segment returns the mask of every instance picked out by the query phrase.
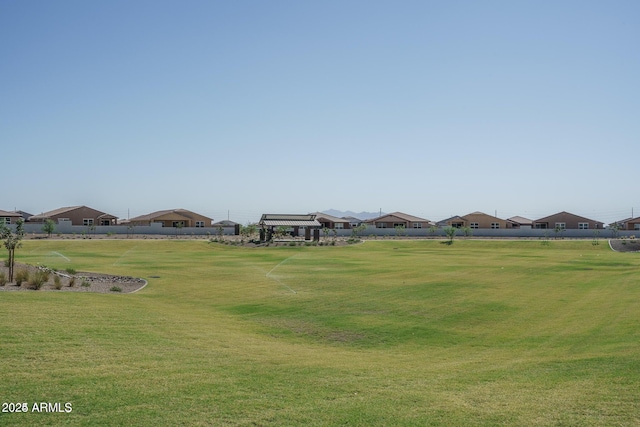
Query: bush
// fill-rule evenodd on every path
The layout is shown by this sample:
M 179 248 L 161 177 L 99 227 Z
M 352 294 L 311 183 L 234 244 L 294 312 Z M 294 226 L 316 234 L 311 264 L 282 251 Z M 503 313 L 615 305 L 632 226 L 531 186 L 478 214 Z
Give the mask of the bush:
M 55 289 L 60 290 L 62 287 L 62 285 L 60 277 L 57 275 L 55 275 L 54 278 L 54 285 Z
M 111 292 L 120 292 L 123 290 L 120 287 L 116 286 L 112 286 L 110 289 Z
M 15 276 L 15 282 L 17 286 L 21 286 L 23 282 L 29 282 L 30 279 L 28 270 L 24 269 L 20 269 L 22 270 L 18 270 Z
M 91 284 L 88 280 L 84 279 L 81 284 L 82 287 L 90 287 L 91 285 Z
M 71 275 L 75 275 L 77 272 L 74 268 L 70 268 L 70 267 L 65 269 L 66 272 Z
M 74 287 L 75 285 L 75 279 L 76 279 L 75 277 L 71 277 L 69 280 L 68 285 L 70 287 Z
M 48 278 L 48 272 L 46 272 L 42 270 L 38 270 L 35 274 L 31 284 L 34 289 L 38 290 L 47 282 Z
M 7 278 L 4 271 L 0 271 L 0 286 L 4 286 L 7 282 Z

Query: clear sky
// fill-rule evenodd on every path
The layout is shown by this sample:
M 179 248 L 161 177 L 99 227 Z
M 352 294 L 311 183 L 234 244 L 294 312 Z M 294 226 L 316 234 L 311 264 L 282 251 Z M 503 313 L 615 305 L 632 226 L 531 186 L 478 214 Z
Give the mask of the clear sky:
M 0 209 L 39 213 L 65 206 L 86 205 L 124 218 L 163 209 L 186 208 L 219 220 L 228 218 L 243 223 L 258 220 L 261 213 L 305 213 L 332 208 L 356 211 L 400 211 L 433 220 L 480 211 L 506 218 L 517 215 L 535 219 L 564 210 L 604 222 L 640 215 L 638 151 L 640 147 L 640 1 L 259 1 L 67 0 L 45 1 L 0 0 L 0 162 L 5 183 L 0 187 Z

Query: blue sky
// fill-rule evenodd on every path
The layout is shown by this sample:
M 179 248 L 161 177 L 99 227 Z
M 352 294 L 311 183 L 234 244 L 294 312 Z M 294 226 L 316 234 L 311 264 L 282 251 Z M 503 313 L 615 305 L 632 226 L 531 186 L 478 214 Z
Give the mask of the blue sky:
M 87 205 L 124 218 L 170 208 L 186 208 L 215 218 L 245 222 L 258 220 L 261 213 L 303 213 L 332 208 L 357 211 L 400 211 L 435 220 L 480 210 L 504 218 L 519 215 L 535 219 L 563 210 L 607 222 L 640 213 L 636 154 L 640 146 L 640 25 L 640 1 L 405 1 L 398 2 L 352 1 L 55 1 L 0 0 L 0 157 L 5 183 L 0 190 L 0 209 L 38 213 L 64 206 Z

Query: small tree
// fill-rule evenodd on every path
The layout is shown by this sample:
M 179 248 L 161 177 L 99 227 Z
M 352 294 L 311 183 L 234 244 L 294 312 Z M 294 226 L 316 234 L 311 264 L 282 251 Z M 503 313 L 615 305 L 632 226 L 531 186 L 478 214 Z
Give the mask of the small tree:
M 12 231 L 7 227 L 4 224 L 0 225 L 0 239 L 4 240 L 4 245 L 9 253 L 8 263 L 9 273 L 8 281 L 13 282 L 15 259 L 15 249 L 21 247 L 21 241 L 24 235 L 24 221 L 20 218 L 16 223 L 16 228 L 15 232 Z
M 353 228 L 352 229 L 352 237 L 356 238 L 354 237 L 360 236 L 361 233 L 367 229 L 367 225 L 363 223 Z
M 330 229 L 327 227 L 323 227 L 322 230 L 325 242 L 326 241 L 328 241 L 329 237 Z
M 55 230 L 55 225 L 54 221 L 50 219 L 46 219 L 43 224 L 42 231 L 48 235 L 48 238 L 50 238 L 52 234 Z
M 448 244 L 453 244 L 454 238 L 456 234 L 457 230 L 457 228 L 449 226 L 451 227 L 445 227 L 444 231 L 449 240 L 448 239 Z
M 406 229 L 404 225 L 396 225 L 394 228 L 397 236 L 402 236 L 406 235 Z
M 467 226 L 463 227 L 462 226 L 462 231 L 465 237 L 469 237 L 471 236 L 473 232 L 471 227 Z
M 431 225 L 428 229 L 429 233 L 432 237 L 437 233 L 438 229 L 439 228 L 435 225 Z
M 280 239 L 284 237 L 287 233 L 287 227 L 283 226 L 277 226 L 273 233 L 275 237 L 275 238 Z
M 621 228 L 622 228 L 620 224 L 616 223 L 613 224 L 609 226 L 610 231 L 611 229 L 612 238 L 616 238 L 619 236 L 619 232 Z

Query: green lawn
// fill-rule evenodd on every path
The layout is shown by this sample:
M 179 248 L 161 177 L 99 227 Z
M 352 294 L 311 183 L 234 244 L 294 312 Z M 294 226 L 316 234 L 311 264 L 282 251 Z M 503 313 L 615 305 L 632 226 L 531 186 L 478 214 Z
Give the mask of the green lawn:
M 139 240 L 27 240 L 17 254 L 19 262 L 148 278 L 149 286 L 136 294 L 106 294 L 37 292 L 0 292 L 0 397 L 8 402 L 51 402 L 72 403 L 72 413 L 0 413 L 0 425 L 420 425 L 516 425 L 539 426 L 640 425 L 640 253 L 613 253 L 604 241 L 595 247 L 591 241 L 507 241 L 457 240 L 451 247 L 436 241 L 373 241 L 346 247 L 275 247 L 251 249 L 195 241 Z

